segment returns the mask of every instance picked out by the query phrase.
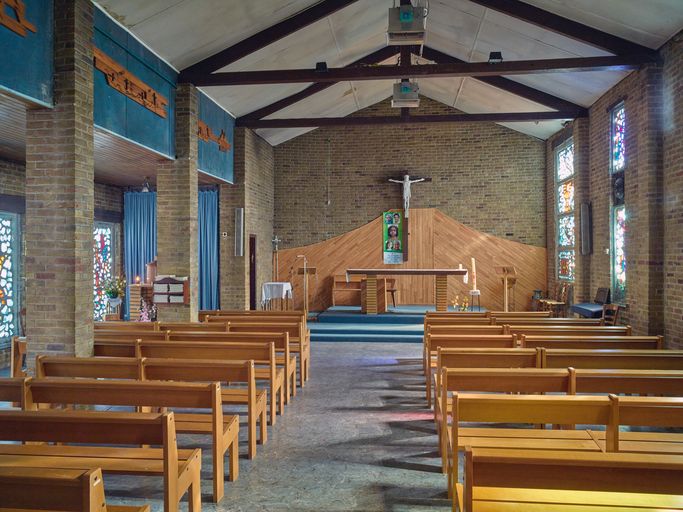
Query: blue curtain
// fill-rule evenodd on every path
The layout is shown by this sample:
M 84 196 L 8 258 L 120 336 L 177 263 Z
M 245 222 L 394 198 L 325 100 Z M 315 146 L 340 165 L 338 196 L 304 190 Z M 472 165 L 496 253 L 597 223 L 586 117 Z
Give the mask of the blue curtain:
M 218 235 L 218 194 L 216 189 L 211 190 L 200 190 L 198 207 L 199 247 L 199 306 L 202 310 L 219 308 L 219 298 L 218 281 L 219 271 L 218 266 L 219 262 Z
M 157 225 L 156 192 L 125 192 L 124 197 L 124 264 L 126 277 L 129 284 L 134 283 L 137 275 L 143 282 L 145 277 L 145 265 L 155 259 L 157 254 Z M 129 319 L 130 306 L 128 302 L 129 294 L 127 294 L 124 314 L 126 319 Z

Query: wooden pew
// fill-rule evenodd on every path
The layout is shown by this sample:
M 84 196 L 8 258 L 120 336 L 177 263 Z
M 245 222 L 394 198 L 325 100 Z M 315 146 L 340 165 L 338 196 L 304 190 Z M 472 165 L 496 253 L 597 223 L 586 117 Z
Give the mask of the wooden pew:
M 531 319 L 538 318 L 551 318 L 551 311 L 507 311 L 509 312 L 501 311 L 489 311 L 485 314 L 490 317 L 495 317 L 500 319 L 509 318 L 527 318 Z
M 207 316 L 206 322 L 221 322 L 228 321 L 228 332 L 243 333 L 264 333 L 277 334 L 286 332 L 289 336 L 290 351 L 297 355 L 299 359 L 299 385 L 303 388 L 310 368 L 310 337 L 303 321 L 296 319 L 271 315 L 265 316 L 241 316 L 235 315 L 227 316 L 223 315 L 215 317 Z
M 523 325 L 536 326 L 577 326 L 596 327 L 603 326 L 601 319 L 579 318 L 574 318 L 524 317 L 515 317 L 507 316 L 505 317 L 491 316 L 492 325 L 502 325 L 506 324 L 512 326 Z
M 450 335 L 430 334 L 425 334 L 424 343 L 423 370 L 425 375 L 426 387 L 426 397 L 429 408 L 432 404 L 431 399 L 432 368 L 436 368 L 436 356 L 439 348 L 517 348 L 517 341 L 514 335 Z
M 146 322 L 124 321 L 101 321 L 99 322 L 94 322 L 94 327 L 95 331 L 100 330 L 131 330 L 136 331 L 145 330 L 159 331 L 159 322 Z
M 102 473 L 100 469 L 62 469 L 19 467 L 1 467 L 0 472 L 0 512 L 18 512 L 53 511 L 58 510 L 62 512 L 150 512 L 150 505 L 112 505 L 106 503 Z
M 425 316 L 425 327 L 436 326 L 442 325 L 443 326 L 452 326 L 465 325 L 476 326 L 474 325 L 485 326 L 492 325 L 491 319 L 485 316 L 440 316 L 436 317 L 432 316 Z
M 271 413 L 275 407 L 273 403 L 279 396 L 280 400 L 280 413 L 282 413 L 284 403 L 289 403 L 285 394 L 285 381 L 283 368 L 278 367 L 273 343 L 261 342 L 263 343 L 227 343 L 232 350 L 221 355 L 229 361 L 243 361 L 251 359 L 259 366 L 255 370 L 256 380 L 264 380 L 268 382 L 269 393 L 271 401 Z M 94 341 L 94 353 L 96 357 L 121 358 L 140 357 L 137 348 L 139 343 L 152 344 L 165 344 L 172 343 L 185 349 L 197 348 L 198 342 L 149 342 L 121 340 L 117 341 L 102 342 Z
M 605 393 L 668 396 L 681 396 L 683 392 L 683 370 L 635 370 L 601 369 L 576 369 L 570 368 L 574 381 L 574 393 L 594 394 Z
M 453 504 L 453 512 L 458 505 L 460 512 L 487 512 L 493 510 L 515 510 L 533 512 L 568 512 L 572 511 L 609 512 L 620 510 L 646 511 L 667 510 L 683 510 L 683 457 L 675 455 L 547 451 L 507 450 L 480 448 L 467 448 L 465 452 L 465 468 L 464 483 L 457 486 L 457 499 Z
M 610 395 L 612 407 L 612 420 L 605 431 L 590 432 L 604 451 L 613 452 L 649 453 L 683 455 L 683 433 L 657 432 L 621 431 L 620 427 L 646 427 L 653 429 L 682 428 L 683 424 L 683 397 L 638 397 Z
M 160 322 L 160 329 L 172 331 L 176 333 L 181 332 L 228 332 L 228 327 L 227 322 L 213 322 L 209 323 L 205 322 Z
M 142 339 L 146 341 L 163 341 L 168 340 L 171 331 L 162 330 L 158 331 L 144 330 L 133 330 L 127 329 L 115 330 L 104 330 L 100 329 L 94 331 L 94 340 L 97 341 L 125 340 L 134 341 L 138 339 Z
M 509 334 L 506 326 L 480 325 L 456 324 L 435 324 L 430 324 L 425 331 L 425 334 L 461 335 L 498 335 Z
M 209 409 L 211 414 L 175 413 L 176 432 L 210 435 L 212 439 L 213 471 L 213 503 L 219 503 L 224 495 L 224 459 L 229 451 L 229 481 L 235 481 L 238 476 L 238 462 L 239 417 L 235 415 L 224 416 L 222 408 L 220 383 L 216 382 L 209 384 L 119 380 L 77 379 L 52 378 L 48 379 L 33 379 L 28 384 L 30 398 L 34 404 L 92 405 L 174 407 L 186 409 Z
M 477 392 L 518 393 L 526 394 L 541 393 L 556 393 L 573 394 L 573 381 L 569 369 L 508 368 L 485 369 L 481 368 L 440 368 L 440 377 L 439 382 L 440 394 L 436 397 L 434 415 L 439 441 L 440 452 L 442 457 L 442 469 L 445 474 L 448 470 L 447 455 L 448 451 L 447 442 L 448 420 L 452 410 L 452 402 L 448 397 L 448 393 Z
M 514 325 L 508 327 L 508 333 L 515 334 L 519 337 L 523 335 L 550 336 L 632 336 L 631 326 L 582 326 L 560 325 L 553 326 L 533 325 Z
M 246 405 L 248 424 L 248 449 L 249 459 L 256 455 L 257 431 L 257 422 L 260 423 L 261 443 L 265 442 L 267 436 L 265 424 L 265 410 L 266 396 L 265 391 L 256 389 L 253 361 L 184 360 L 147 358 L 142 359 L 101 357 L 81 358 L 62 356 L 38 356 L 36 362 L 36 374 L 38 378 L 57 377 L 105 379 L 169 380 L 191 382 L 206 381 L 229 382 L 246 382 L 247 389 L 221 387 L 221 397 L 224 405 Z M 177 418 L 177 423 L 181 428 L 184 418 Z
M 84 469 L 99 466 L 105 474 L 149 475 L 163 477 L 164 512 L 178 512 L 180 499 L 188 492 L 190 512 L 201 511 L 200 467 L 201 463 L 201 449 L 178 450 L 176 443 L 175 419 L 173 413 L 156 414 L 144 413 L 61 411 L 0 411 L 0 440 L 5 441 L 61 443 L 80 443 L 76 445 L 0 444 L 0 467 L 17 467 Z M 133 448 L 120 445 L 160 445 L 162 448 Z
M 683 370 L 683 351 L 679 350 L 610 350 L 548 349 L 540 348 L 540 365 L 544 368 L 573 367 L 579 369 L 622 369 Z
M 551 349 L 631 349 L 660 350 L 664 348 L 662 336 L 543 336 L 521 335 L 520 345 L 525 348 L 534 348 L 541 347 Z
M 27 353 L 26 337 L 13 336 L 11 340 L 10 351 L 10 377 L 20 378 L 26 376 L 26 374 L 23 370 L 24 361 Z
M 207 332 L 200 333 L 194 332 L 172 332 L 169 336 L 169 341 L 179 341 L 187 343 L 192 342 L 219 342 L 242 343 L 257 343 L 272 342 L 275 346 L 277 364 L 282 365 L 285 373 L 285 378 L 284 385 L 285 389 L 286 403 L 289 403 L 290 396 L 296 396 L 295 374 L 296 368 L 296 357 L 290 354 L 289 333 L 245 333 L 227 332 L 229 333 Z M 259 375 L 260 370 L 257 368 L 257 377 L 263 378 L 265 375 Z
M 611 411 L 610 400 L 608 396 L 535 395 L 468 394 L 453 393 L 452 422 L 446 429 L 448 441 L 447 445 L 448 471 L 450 483 L 449 489 L 452 493 L 454 483 L 458 482 L 457 451 L 469 447 L 541 450 L 545 449 L 575 451 L 589 451 L 600 452 L 601 448 L 587 430 L 546 430 L 534 428 L 511 428 L 461 427 L 460 422 L 529 424 L 576 425 L 597 425 L 606 427 L 609 423 Z

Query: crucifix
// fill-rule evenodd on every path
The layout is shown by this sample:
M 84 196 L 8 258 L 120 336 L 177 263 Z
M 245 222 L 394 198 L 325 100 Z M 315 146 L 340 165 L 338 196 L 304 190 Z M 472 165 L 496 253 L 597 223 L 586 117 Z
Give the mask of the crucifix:
M 404 218 L 403 233 L 403 241 L 402 245 L 403 249 L 403 258 L 406 263 L 408 260 L 408 249 L 409 227 L 408 221 L 411 192 L 411 185 L 415 183 L 424 182 L 430 182 L 433 180 L 428 177 L 414 177 L 412 180 L 409 174 L 405 174 L 402 179 L 388 178 L 389 182 L 401 184 L 403 189 Z
M 391 178 L 388 180 L 389 182 L 402 184 L 403 190 L 404 216 L 407 219 L 409 216 L 409 206 L 411 195 L 411 186 L 413 183 L 426 182 L 430 182 L 432 178 L 415 178 L 411 179 L 410 175 L 405 174 L 402 179 L 397 179 Z
M 273 281 L 278 281 L 279 277 L 279 253 L 278 255 L 279 247 L 279 243 L 283 241 L 276 235 L 271 241 L 273 245 Z

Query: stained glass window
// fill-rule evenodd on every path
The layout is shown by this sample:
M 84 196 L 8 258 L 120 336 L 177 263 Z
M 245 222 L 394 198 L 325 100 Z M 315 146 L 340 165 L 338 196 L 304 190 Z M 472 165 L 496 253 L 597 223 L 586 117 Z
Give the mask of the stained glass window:
M 574 280 L 575 274 L 575 250 L 564 250 L 558 252 L 558 277 L 569 280 Z
M 94 230 L 93 246 L 94 258 L 93 274 L 94 284 L 94 320 L 103 320 L 107 309 L 107 302 L 103 287 L 113 276 L 113 235 L 114 229 L 113 225 L 104 223 L 96 223 Z
M 625 244 L 625 236 L 627 227 L 626 222 L 626 213 L 624 205 L 613 209 L 613 259 L 612 263 L 613 269 L 613 286 L 612 297 L 615 302 L 624 302 L 626 294 L 626 267 Z
M 0 212 L 0 339 L 8 339 L 17 334 L 17 304 L 15 275 L 17 275 L 17 257 L 15 250 L 18 234 L 18 224 L 16 215 Z
M 573 144 L 569 144 L 557 152 L 557 177 L 560 182 L 574 175 L 574 148 Z
M 558 259 L 557 260 L 557 278 L 574 281 L 575 255 L 574 247 L 576 238 L 575 234 L 574 197 L 575 187 L 574 178 L 574 146 L 571 138 L 556 149 L 555 158 L 555 169 L 557 193 L 557 227 L 556 242 Z
M 568 215 L 560 218 L 558 225 L 558 245 L 564 247 L 571 246 L 575 246 L 575 220 L 574 215 Z
M 625 168 L 625 130 L 626 126 L 625 113 L 625 108 L 622 103 L 612 110 L 611 123 L 611 172 L 615 173 L 621 171 Z
M 574 184 L 573 180 L 562 183 L 558 188 L 558 210 L 561 214 L 573 212 L 574 208 Z

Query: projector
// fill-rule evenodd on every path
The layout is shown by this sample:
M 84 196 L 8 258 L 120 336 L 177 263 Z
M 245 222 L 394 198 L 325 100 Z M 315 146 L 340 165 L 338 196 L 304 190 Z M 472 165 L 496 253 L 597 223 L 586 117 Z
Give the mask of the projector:
M 417 82 L 401 82 L 393 85 L 393 93 L 391 105 L 395 108 L 409 107 L 412 108 L 419 107 L 420 100 L 419 97 L 419 88 Z
M 425 37 L 425 11 L 423 7 L 414 7 L 411 5 L 404 5 L 399 7 L 389 8 L 389 17 L 387 37 L 388 45 L 423 45 Z

